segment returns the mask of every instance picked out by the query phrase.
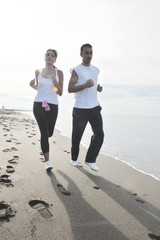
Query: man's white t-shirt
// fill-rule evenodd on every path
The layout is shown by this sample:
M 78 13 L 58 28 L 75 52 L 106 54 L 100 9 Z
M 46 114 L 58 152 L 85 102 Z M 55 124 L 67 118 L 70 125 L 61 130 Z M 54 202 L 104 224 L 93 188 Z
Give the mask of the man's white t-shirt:
M 99 103 L 97 99 L 97 86 L 99 70 L 97 67 L 91 65 L 89 66 L 85 66 L 81 64 L 71 69 L 73 70 L 77 73 L 78 77 L 78 82 L 77 80 L 76 86 L 80 85 L 85 84 L 88 79 L 92 79 L 95 85 L 89 88 L 86 88 L 80 91 L 75 93 L 75 102 L 74 107 L 78 108 L 87 109 L 93 108 L 99 105 Z

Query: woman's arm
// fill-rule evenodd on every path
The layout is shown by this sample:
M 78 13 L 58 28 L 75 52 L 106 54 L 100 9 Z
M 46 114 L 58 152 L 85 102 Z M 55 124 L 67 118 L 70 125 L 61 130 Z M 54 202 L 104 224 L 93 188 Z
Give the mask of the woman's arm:
M 53 81 L 54 87 L 54 91 L 60 96 L 62 96 L 63 90 L 63 84 L 64 80 L 63 73 L 61 70 L 57 70 L 58 75 L 59 79 L 59 84 L 57 81 L 55 76 L 53 75 L 51 75 L 49 76 L 52 81 Z
M 62 96 L 63 92 L 63 88 L 64 80 L 63 72 L 60 70 L 56 71 L 58 72 L 59 79 L 59 83 L 58 84 L 56 80 L 55 83 L 55 88 L 57 89 L 56 93 L 60 96 Z
M 37 90 L 38 88 L 38 80 L 39 70 L 36 70 L 35 73 L 35 79 L 34 79 L 30 81 L 30 85 L 33 89 Z

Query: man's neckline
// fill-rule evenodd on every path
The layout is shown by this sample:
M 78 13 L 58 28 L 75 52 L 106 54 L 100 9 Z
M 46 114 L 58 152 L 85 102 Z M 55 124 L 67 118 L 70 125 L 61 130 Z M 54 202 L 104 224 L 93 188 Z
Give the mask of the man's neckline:
M 87 67 L 91 67 L 91 65 L 85 65 L 81 63 L 82 66 Z

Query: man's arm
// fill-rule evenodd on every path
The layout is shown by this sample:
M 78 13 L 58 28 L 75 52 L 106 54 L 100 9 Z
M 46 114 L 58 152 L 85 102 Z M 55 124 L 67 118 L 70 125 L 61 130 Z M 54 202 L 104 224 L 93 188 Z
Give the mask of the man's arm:
M 73 93 L 78 92 L 86 88 L 88 88 L 94 86 L 94 83 L 92 79 L 88 79 L 85 84 L 80 85 L 76 86 L 77 80 L 78 82 L 78 77 L 76 72 L 73 70 L 72 73 L 69 83 L 68 87 L 68 91 L 69 93 Z
M 104 89 L 103 88 L 99 83 L 97 86 L 97 91 L 100 92 Z

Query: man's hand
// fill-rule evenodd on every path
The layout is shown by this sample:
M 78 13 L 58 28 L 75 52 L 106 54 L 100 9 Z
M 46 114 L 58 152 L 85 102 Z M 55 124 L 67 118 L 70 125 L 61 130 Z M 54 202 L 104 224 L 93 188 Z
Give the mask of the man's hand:
M 92 79 L 88 79 L 85 84 L 86 89 L 87 88 L 91 88 L 90 87 L 94 86 L 94 83 Z
M 103 88 L 99 83 L 97 86 L 97 91 L 100 92 L 104 89 Z

